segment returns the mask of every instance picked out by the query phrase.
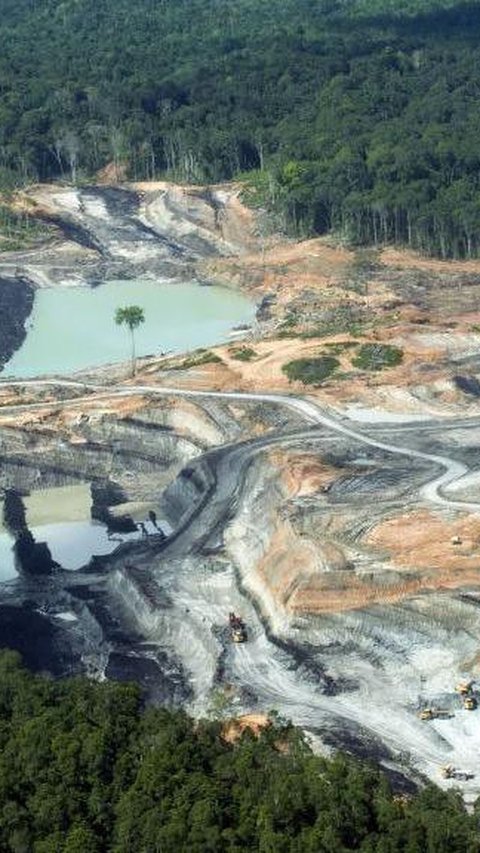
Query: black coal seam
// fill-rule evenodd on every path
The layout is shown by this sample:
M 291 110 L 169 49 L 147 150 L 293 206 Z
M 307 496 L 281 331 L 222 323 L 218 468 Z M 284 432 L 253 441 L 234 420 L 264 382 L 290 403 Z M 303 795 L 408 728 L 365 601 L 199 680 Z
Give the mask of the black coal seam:
M 93 236 L 89 230 L 70 219 L 53 214 L 41 213 L 38 217 L 48 224 L 51 224 L 58 228 L 67 239 L 70 239 L 85 248 L 93 250 L 100 254 L 101 257 L 108 260 L 111 256 L 97 239 Z
M 31 281 L 24 277 L 6 278 L 1 277 L 0 282 L 0 371 L 22 345 L 27 335 L 25 324 L 33 309 L 35 294 L 35 290 Z

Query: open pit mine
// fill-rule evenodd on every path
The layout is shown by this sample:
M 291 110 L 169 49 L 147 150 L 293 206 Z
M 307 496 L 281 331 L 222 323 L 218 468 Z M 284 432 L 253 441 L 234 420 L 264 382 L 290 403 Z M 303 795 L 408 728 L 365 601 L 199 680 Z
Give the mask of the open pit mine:
M 480 264 L 443 264 L 384 249 L 369 257 L 317 239 L 298 245 L 266 231 L 260 217 L 242 207 L 239 187 L 189 188 L 159 185 L 88 188 L 39 187 L 16 199 L 55 229 L 49 241 L 29 251 L 3 254 L 0 264 L 0 299 L 3 309 L 0 396 L 0 478 L 3 524 L 0 530 L 0 644 L 19 649 L 35 670 L 141 682 L 151 702 L 185 707 L 195 715 L 241 716 L 275 711 L 305 729 L 317 751 L 343 750 L 375 759 L 407 789 L 426 776 L 445 787 L 458 786 L 470 802 L 480 793 L 480 430 Z M 8 362 L 28 337 L 30 313 L 40 290 L 148 278 L 179 286 L 183 281 L 234 286 L 256 305 L 256 318 L 210 349 L 143 356 L 133 379 L 126 363 L 92 366 L 71 375 L 14 376 Z M 282 368 L 293 360 L 322 358 L 333 354 L 338 365 L 329 377 L 310 386 L 289 378 Z M 389 344 L 402 354 L 395 364 L 368 364 L 367 355 Z

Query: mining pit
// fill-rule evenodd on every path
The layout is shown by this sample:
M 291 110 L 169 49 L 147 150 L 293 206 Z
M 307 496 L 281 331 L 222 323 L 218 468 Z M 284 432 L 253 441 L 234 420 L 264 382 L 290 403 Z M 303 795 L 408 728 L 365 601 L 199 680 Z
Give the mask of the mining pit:
M 476 390 L 480 369 L 476 270 L 456 268 L 451 290 L 446 279 L 452 271 L 425 267 L 391 253 L 359 268 L 352 284 L 354 254 L 313 240 L 303 247 L 288 241 L 260 250 L 253 217 L 241 206 L 237 190 L 215 189 L 217 204 L 205 190 L 158 186 L 100 189 L 37 188 L 32 193 L 40 213 L 64 233 L 38 253 L 0 261 L 0 276 L 36 286 L 104 280 L 123 264 L 122 275 L 220 276 L 267 301 L 255 329 L 240 330 L 238 341 L 214 348 L 218 360 L 200 364 L 184 357 L 142 358 L 136 378 L 130 379 L 128 365 L 100 368 L 73 377 L 0 383 L 0 487 L 17 509 L 8 529 L 13 547 L 19 539 L 29 545 L 15 550 L 15 573 L 0 584 L 0 643 L 18 648 L 32 667 L 59 677 L 83 672 L 92 678 L 134 679 L 143 685 L 149 701 L 184 707 L 196 715 L 262 715 L 272 709 L 306 729 L 316 750 L 340 748 L 375 759 L 407 787 L 427 777 L 446 787 L 459 786 L 468 802 L 478 796 L 479 712 L 467 710 L 455 686 L 470 680 L 474 698 L 480 678 L 480 407 Z M 96 554 L 74 571 L 54 558 L 41 564 L 29 558 L 43 542 L 28 520 L 33 497 L 80 486 L 88 492 L 90 520 L 110 537 L 111 553 Z M 289 382 L 281 368 L 288 360 L 336 348 L 339 371 L 317 388 Z M 371 373 L 353 363 L 361 343 L 393 341 L 404 349 L 401 364 Z M 246 642 L 232 642 L 228 613 L 239 614 L 246 626 Z M 443 780 L 441 767 L 452 763 L 464 777 Z M 443 710 L 428 721 L 418 715 L 427 708 Z

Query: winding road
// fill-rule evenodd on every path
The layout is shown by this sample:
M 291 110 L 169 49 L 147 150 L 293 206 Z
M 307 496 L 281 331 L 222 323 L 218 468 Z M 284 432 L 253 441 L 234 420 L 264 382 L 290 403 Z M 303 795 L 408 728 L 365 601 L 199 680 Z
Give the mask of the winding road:
M 108 386 L 70 379 L 1 380 L 0 387 L 63 388 L 78 393 L 61 400 L 2 406 L 0 413 L 37 410 L 138 395 L 200 399 L 218 399 L 270 404 L 286 408 L 301 416 L 306 426 L 287 432 L 277 432 L 210 449 L 203 456 L 212 472 L 214 485 L 158 551 L 160 561 L 152 575 L 150 553 L 146 553 L 142 571 L 147 581 L 159 571 L 172 602 L 171 608 L 145 612 L 145 636 L 149 636 L 153 619 L 158 635 L 180 654 L 194 687 L 200 715 L 208 710 L 204 703 L 209 694 L 218 660 L 216 647 L 212 649 L 212 626 L 223 624 L 227 602 L 246 616 L 250 631 L 248 645 L 228 650 L 226 680 L 249 688 L 262 708 L 275 707 L 309 731 L 340 729 L 347 737 L 374 737 L 374 751 L 385 743 L 401 757 L 410 752 L 414 765 L 438 781 L 438 767 L 450 760 L 475 774 L 475 752 L 479 736 L 468 726 L 476 722 L 460 711 L 454 722 L 443 720 L 428 728 L 415 717 L 418 672 L 444 672 L 448 663 L 437 666 L 434 655 L 448 655 L 441 621 L 434 640 L 424 628 L 421 619 L 396 628 L 393 620 L 403 618 L 403 611 L 391 612 L 386 622 L 384 614 L 349 614 L 343 622 L 327 621 L 318 636 L 319 656 L 338 677 L 346 672 L 356 683 L 355 691 L 341 690 L 332 696 L 325 690 L 320 676 L 302 669 L 302 659 L 295 659 L 295 636 L 290 645 L 269 634 L 251 602 L 238 587 L 238 581 L 232 567 L 215 574 L 203 568 L 208 550 L 203 546 L 214 544 L 224 528 L 229 509 L 242 491 L 251 458 L 266 448 L 313 437 L 319 427 L 373 449 L 430 464 L 435 469 L 432 478 L 418 490 L 423 499 L 448 508 L 480 512 L 480 503 L 451 500 L 445 490 L 470 473 L 467 466 L 451 458 L 389 443 L 367 434 L 308 399 L 288 395 L 186 390 L 146 384 L 132 386 L 126 383 Z M 415 655 L 434 656 L 432 664 L 416 663 Z M 479 791 L 475 780 L 468 789 L 472 796 Z M 403 649 L 400 657 L 394 657 L 397 644 Z M 129 604 L 134 593 L 126 591 Z
M 226 392 L 191 390 L 172 388 L 160 388 L 155 385 L 115 385 L 107 388 L 103 385 L 63 379 L 33 379 L 31 380 L 0 380 L 0 387 L 57 387 L 81 389 L 88 393 L 87 398 L 94 392 L 100 400 L 114 396 L 127 397 L 142 394 L 179 397 L 225 399 L 263 403 L 269 403 L 287 408 L 299 414 L 311 425 L 321 426 L 370 447 L 389 453 L 425 461 L 444 470 L 421 488 L 421 496 L 427 501 L 445 506 L 452 509 L 480 512 L 480 502 L 472 502 L 450 499 L 444 490 L 470 473 L 470 469 L 462 463 L 449 457 L 431 454 L 379 440 L 345 424 L 338 417 L 326 412 L 316 403 L 303 397 L 245 392 Z M 23 404 L 2 407 L 0 411 L 42 409 L 49 405 L 53 407 L 70 403 L 78 404 L 82 398 L 73 397 L 49 403 L 39 403 Z

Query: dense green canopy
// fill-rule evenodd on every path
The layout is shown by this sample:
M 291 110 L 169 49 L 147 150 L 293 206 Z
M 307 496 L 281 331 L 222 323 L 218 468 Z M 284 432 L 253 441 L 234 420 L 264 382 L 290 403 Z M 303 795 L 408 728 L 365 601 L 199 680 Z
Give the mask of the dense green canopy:
M 312 755 L 296 730 L 275 724 L 257 740 L 247 733 L 234 747 L 219 738 L 220 723 L 194 723 L 184 713 L 164 710 L 142 711 L 137 688 L 112 684 L 93 684 L 81 680 L 56 682 L 31 675 L 21 668 L 15 653 L 0 652 L 0 848 L 3 853 L 201 853 L 345 853 L 354 849 L 366 853 L 479 853 L 480 837 L 476 818 L 467 814 L 458 795 L 427 787 L 419 795 L 405 799 L 393 796 L 383 775 L 341 755 L 331 762 Z
M 0 27 L 0 183 L 91 175 L 108 162 L 128 162 L 131 177 L 150 178 L 163 174 L 184 180 L 215 181 L 253 170 L 259 198 L 274 207 L 290 227 L 302 233 L 334 231 L 358 243 L 394 241 L 446 256 L 476 256 L 480 249 L 479 145 L 480 117 L 480 4 L 451 0 L 145 0 L 3 0 Z

